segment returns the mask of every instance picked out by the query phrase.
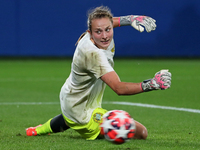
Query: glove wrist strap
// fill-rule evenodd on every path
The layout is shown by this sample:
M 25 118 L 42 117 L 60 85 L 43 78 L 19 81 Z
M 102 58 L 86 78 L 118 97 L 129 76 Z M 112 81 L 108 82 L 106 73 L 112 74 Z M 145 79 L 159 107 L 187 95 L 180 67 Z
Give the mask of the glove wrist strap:
M 131 23 L 131 19 L 133 15 L 129 15 L 127 16 L 123 16 L 119 17 L 119 26 L 124 26 L 131 25 L 132 21 Z
M 151 91 L 156 89 L 152 87 L 151 88 L 150 81 L 151 83 L 151 79 L 147 79 L 149 80 L 143 80 L 145 81 L 141 82 L 141 87 L 143 91 L 144 92 L 146 92 Z

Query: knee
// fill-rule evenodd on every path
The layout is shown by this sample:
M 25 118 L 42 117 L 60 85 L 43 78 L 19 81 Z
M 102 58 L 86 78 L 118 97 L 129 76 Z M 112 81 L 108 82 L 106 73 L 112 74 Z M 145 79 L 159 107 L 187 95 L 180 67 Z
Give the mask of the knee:
M 147 138 L 148 134 L 146 127 L 144 127 L 141 134 L 141 139 L 145 139 L 144 140 Z
M 136 121 L 135 122 L 136 126 L 136 130 L 135 134 L 134 139 L 141 139 L 145 140 L 147 138 L 148 134 L 148 132 L 145 126 L 144 126 L 140 123 Z

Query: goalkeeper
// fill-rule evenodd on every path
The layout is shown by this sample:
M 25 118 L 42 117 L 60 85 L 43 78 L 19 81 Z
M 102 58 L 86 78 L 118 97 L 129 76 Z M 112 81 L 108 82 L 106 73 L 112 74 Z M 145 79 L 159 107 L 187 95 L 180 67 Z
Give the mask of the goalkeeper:
M 115 52 L 115 46 L 113 38 L 113 28 L 121 26 L 126 26 L 130 25 L 140 32 L 143 32 L 145 28 L 147 32 L 150 32 L 156 28 L 155 20 L 149 17 L 133 15 L 118 17 L 113 17 L 108 7 L 101 6 L 96 8 L 89 13 L 87 24 L 88 24 L 88 30 L 80 36 L 79 40 L 78 40 L 71 67 L 71 73 L 62 87 L 60 93 L 61 114 L 55 117 L 50 119 L 42 125 L 27 128 L 26 131 L 27 136 L 45 135 L 44 134 L 61 132 L 71 128 L 78 132 L 83 137 L 88 140 L 93 140 L 97 138 L 100 132 L 99 125 L 102 116 L 106 111 L 101 107 L 104 90 L 107 84 L 117 95 L 132 95 L 144 92 L 160 89 L 166 89 L 170 87 L 171 83 L 171 73 L 166 70 L 162 70 L 156 73 L 152 79 L 146 80 L 140 83 L 122 82 L 113 67 L 114 65 L 113 57 Z M 148 134 L 146 127 L 135 120 L 136 128 L 135 139 L 146 139 Z

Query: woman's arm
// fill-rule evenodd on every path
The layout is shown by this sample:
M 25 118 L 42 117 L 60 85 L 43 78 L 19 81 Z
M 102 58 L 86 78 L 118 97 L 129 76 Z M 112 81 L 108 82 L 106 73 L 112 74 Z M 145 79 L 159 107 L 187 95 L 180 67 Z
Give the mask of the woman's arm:
M 120 25 L 120 17 L 113 17 L 113 28 L 121 26 Z
M 147 32 L 150 32 L 156 29 L 156 25 L 155 22 L 157 21 L 152 18 L 147 16 L 131 15 L 129 15 L 127 16 L 113 17 L 113 28 L 123 26 L 131 26 L 137 30 L 141 32 L 143 32 L 145 27 Z
M 155 74 L 154 78 L 146 80 L 140 83 L 125 82 L 121 82 L 119 77 L 115 71 L 114 71 L 107 73 L 101 77 L 101 80 L 105 82 L 113 91 L 119 95 L 132 95 L 137 94 L 142 92 L 146 92 L 159 89 L 166 89 L 170 88 L 171 84 L 171 73 L 166 70 L 161 70 Z
M 140 93 L 143 91 L 141 87 L 141 84 L 139 83 L 122 82 L 121 82 L 116 72 L 115 71 L 111 71 L 113 72 L 110 72 L 102 76 L 101 79 L 102 80 L 117 94 L 120 95 L 132 95 Z

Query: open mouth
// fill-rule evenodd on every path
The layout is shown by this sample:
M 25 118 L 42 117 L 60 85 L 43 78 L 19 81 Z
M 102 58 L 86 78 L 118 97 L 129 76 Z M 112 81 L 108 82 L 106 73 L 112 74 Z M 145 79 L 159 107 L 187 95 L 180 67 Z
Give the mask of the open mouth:
M 106 41 L 100 41 L 104 44 L 108 44 L 109 42 L 109 40 L 104 40 Z

